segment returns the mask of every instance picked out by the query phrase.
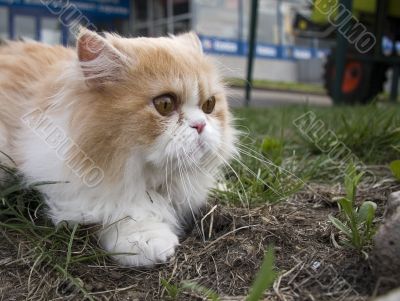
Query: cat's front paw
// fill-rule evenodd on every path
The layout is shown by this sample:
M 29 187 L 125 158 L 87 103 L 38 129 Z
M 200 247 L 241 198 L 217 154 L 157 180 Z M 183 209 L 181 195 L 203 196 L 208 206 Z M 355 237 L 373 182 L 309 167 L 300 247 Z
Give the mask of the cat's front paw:
M 151 223 L 153 224 L 143 223 L 129 222 L 114 226 L 103 233 L 100 238 L 101 243 L 106 250 L 112 253 L 118 253 L 111 256 L 120 264 L 126 266 L 138 266 L 150 267 L 156 264 L 166 262 L 174 255 L 175 250 L 179 243 L 177 235 L 172 232 L 167 224 L 161 223 Z

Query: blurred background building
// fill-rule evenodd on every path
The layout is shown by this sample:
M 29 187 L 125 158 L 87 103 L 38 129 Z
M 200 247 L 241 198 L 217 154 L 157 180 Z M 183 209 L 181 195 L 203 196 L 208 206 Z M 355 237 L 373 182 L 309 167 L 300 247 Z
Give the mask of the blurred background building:
M 78 24 L 89 25 L 99 31 L 115 31 L 132 36 L 158 36 L 183 32 L 193 30 L 199 34 L 205 51 L 217 58 L 226 77 L 244 78 L 245 73 L 250 1 L 244 0 L 74 0 L 0 0 L 0 37 L 13 39 L 18 38 L 33 39 L 52 44 L 72 44 L 74 40 L 73 30 Z M 295 82 L 321 82 L 323 60 L 330 46 L 328 42 L 312 38 L 300 38 L 296 36 L 293 25 L 299 12 L 306 16 L 310 14 L 310 4 L 308 0 L 260 0 L 256 54 L 254 78 Z
M 121 31 L 124 23 L 128 22 L 131 13 L 129 0 L 78 0 L 80 1 L 68 0 L 0 0 L 0 37 L 12 39 L 20 38 L 37 40 L 52 44 L 70 44 L 74 42 L 73 30 L 80 24 L 85 25 L 94 24 L 96 29 L 100 30 L 112 30 Z
M 311 6 L 308 0 L 259 0 L 256 58 L 254 73 L 254 78 L 282 81 L 299 82 L 320 82 L 324 57 L 330 47 L 313 38 L 297 38 L 292 27 L 299 12 L 305 15 L 309 15 Z M 238 0 L 194 0 L 193 5 L 194 18 L 193 23 L 193 29 L 200 35 L 205 50 L 217 56 L 222 65 L 225 75 L 229 77 L 243 77 L 246 63 L 247 46 L 250 9 L 250 1 Z

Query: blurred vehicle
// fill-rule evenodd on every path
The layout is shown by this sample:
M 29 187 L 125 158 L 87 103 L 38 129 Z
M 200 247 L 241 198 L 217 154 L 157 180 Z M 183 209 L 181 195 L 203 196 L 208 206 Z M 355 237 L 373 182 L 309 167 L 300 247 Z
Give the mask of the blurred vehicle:
M 381 92 L 387 79 L 386 74 L 389 68 L 394 67 L 400 62 L 400 0 L 352 0 L 352 11 L 347 12 L 338 8 L 343 1 L 321 0 L 314 0 L 311 11 L 311 15 L 307 16 L 297 13 L 294 23 L 294 33 L 300 37 L 312 37 L 325 40 L 335 40 L 338 33 L 346 37 L 348 43 L 344 57 L 344 68 L 342 80 L 340 87 L 341 100 L 347 103 L 366 103 L 373 100 L 375 96 Z M 324 85 L 329 96 L 335 99 L 335 85 L 337 64 L 336 60 L 338 51 L 337 45 L 332 48 L 325 64 L 324 77 Z M 369 41 L 363 40 L 365 34 L 371 34 L 369 43 L 376 42 L 372 47 L 365 47 Z M 360 48 L 364 42 L 364 50 Z M 398 80 L 396 75 L 393 80 Z

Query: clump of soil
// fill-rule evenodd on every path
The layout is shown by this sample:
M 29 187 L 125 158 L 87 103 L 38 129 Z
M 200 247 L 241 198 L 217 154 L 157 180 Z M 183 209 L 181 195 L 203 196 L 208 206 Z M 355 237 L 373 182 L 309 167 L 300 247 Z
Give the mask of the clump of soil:
M 331 198 L 342 194 L 341 187 L 313 186 L 279 204 L 248 209 L 218 205 L 214 203 L 207 208 L 188 237 L 182 241 L 180 248 L 170 263 L 158 266 L 153 269 L 144 269 L 120 268 L 107 261 L 100 265 L 80 264 L 69 271 L 76 279 L 64 279 L 54 268 L 41 263 L 36 264 L 29 256 L 29 246 L 18 240 L 18 235 L 3 230 L 0 247 L 0 293 L 4 300 L 48 300 L 54 298 L 60 298 L 64 300 L 82 300 L 82 296 L 72 281 L 79 281 L 94 299 L 105 300 L 167 300 L 170 296 L 162 281 L 168 281 L 172 286 L 180 287 L 182 282 L 189 280 L 213 290 L 226 300 L 242 300 L 247 293 L 263 258 L 266 247 L 270 245 L 274 246 L 276 257 L 276 265 L 279 275 L 272 289 L 266 293 L 266 300 L 328 300 L 367 300 L 370 296 L 384 292 L 390 288 L 377 279 L 370 267 L 369 259 L 355 250 L 339 247 L 340 235 L 332 226 L 328 220 L 328 214 L 337 214 L 337 207 Z M 378 205 L 378 215 L 382 216 L 387 194 L 391 191 L 400 188 L 392 186 L 364 191 L 360 197 L 375 201 Z M 177 300 L 203 300 L 198 292 L 182 289 L 177 294 Z
M 388 199 L 385 216 L 383 222 L 374 238 L 373 261 L 372 261 L 374 270 L 382 277 L 387 279 L 391 279 L 394 284 L 400 286 L 400 256 L 399 258 L 400 250 L 400 191 L 390 194 Z

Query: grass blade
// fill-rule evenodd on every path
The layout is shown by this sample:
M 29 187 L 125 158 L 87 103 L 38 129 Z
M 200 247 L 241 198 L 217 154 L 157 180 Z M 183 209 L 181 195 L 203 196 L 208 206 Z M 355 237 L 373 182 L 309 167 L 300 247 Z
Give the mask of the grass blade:
M 277 274 L 274 270 L 274 266 L 275 258 L 274 254 L 273 247 L 269 247 L 268 251 L 266 253 L 260 269 L 257 275 L 253 284 L 250 289 L 250 293 L 246 300 L 247 301 L 257 301 L 261 299 L 263 294 L 265 290 L 272 286 Z
M 330 215 L 328 217 L 332 224 L 338 229 L 342 232 L 349 238 L 350 238 L 351 240 L 352 236 L 350 229 L 343 223 L 338 219 Z
M 192 281 L 185 281 L 183 282 L 182 283 L 182 288 L 184 289 L 188 289 L 194 292 L 196 292 L 202 296 L 206 297 L 209 300 L 215 301 L 219 301 L 220 299 L 217 293 L 212 290 L 197 283 Z
M 65 271 L 67 272 L 70 261 L 71 263 L 72 246 L 76 231 L 78 227 L 78 224 L 75 224 L 72 231 L 68 245 L 67 256 L 65 266 Z

